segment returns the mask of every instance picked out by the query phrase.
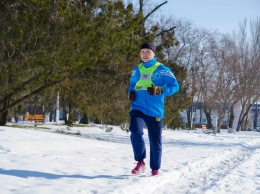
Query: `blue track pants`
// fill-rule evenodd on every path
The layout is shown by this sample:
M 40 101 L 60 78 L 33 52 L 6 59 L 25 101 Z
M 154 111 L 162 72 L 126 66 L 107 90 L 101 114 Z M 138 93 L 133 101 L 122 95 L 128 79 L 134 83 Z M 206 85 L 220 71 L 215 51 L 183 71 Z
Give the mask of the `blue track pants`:
M 135 161 L 142 161 L 145 157 L 146 159 L 146 151 L 145 142 L 143 138 L 143 129 L 146 125 L 148 129 L 148 134 L 150 145 L 150 166 L 152 170 L 157 170 L 159 169 L 161 165 L 162 149 L 162 133 L 163 119 L 158 120 L 157 121 L 155 117 L 148 116 L 137 110 L 133 110 L 129 113 L 130 115 L 130 129 L 131 133 L 130 137 L 133 149 Z

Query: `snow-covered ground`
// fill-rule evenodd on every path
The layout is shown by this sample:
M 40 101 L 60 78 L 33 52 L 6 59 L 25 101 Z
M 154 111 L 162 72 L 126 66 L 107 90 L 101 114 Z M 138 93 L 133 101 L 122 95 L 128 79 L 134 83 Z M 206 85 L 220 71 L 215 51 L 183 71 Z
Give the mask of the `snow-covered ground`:
M 135 176 L 129 174 L 135 165 L 130 141 L 129 134 L 114 126 L 112 132 L 106 132 L 98 126 L 74 127 L 67 131 L 65 126 L 48 123 L 34 128 L 32 123 L 30 128 L 6 127 L 0 127 L 0 175 L 1 185 L 0 194 L 7 194 L 13 193 L 22 194 L 56 194 L 65 193 L 72 194 L 76 193 L 93 194 L 99 193 L 104 194 L 111 193 L 116 194 L 120 193 L 169 194 L 203 194 L 222 194 L 227 193 L 260 194 L 260 132 L 242 132 L 228 133 L 225 129 L 216 135 L 202 133 L 200 129 L 192 131 L 179 131 L 163 130 L 163 153 L 161 173 L 156 177 L 150 176 L 149 157 L 146 158 L 147 167 L 145 175 Z M 74 136 L 60 133 L 54 133 L 54 131 L 60 131 L 79 134 Z M 149 154 L 147 130 L 144 135 L 147 142 L 147 150 Z

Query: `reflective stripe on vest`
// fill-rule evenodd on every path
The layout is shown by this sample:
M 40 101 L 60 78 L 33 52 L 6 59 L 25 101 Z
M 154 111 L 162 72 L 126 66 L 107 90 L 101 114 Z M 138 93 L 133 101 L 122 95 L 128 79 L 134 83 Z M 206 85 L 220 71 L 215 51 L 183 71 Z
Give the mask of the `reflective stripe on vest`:
M 138 65 L 138 66 L 140 73 L 140 78 L 136 84 L 135 89 L 136 90 L 147 90 L 147 87 L 151 87 L 153 83 L 151 79 L 153 73 L 161 63 L 157 62 L 154 65 L 149 68 L 145 68 L 142 63 Z

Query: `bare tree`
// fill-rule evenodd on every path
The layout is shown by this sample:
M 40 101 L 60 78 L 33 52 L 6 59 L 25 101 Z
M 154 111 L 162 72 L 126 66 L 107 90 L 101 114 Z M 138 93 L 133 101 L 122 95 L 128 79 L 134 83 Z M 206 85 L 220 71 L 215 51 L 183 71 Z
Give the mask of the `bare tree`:
M 247 130 L 248 126 L 248 120 L 250 111 L 253 105 L 259 98 L 259 67 L 259 43 L 260 25 L 259 18 L 255 21 L 251 21 L 251 40 L 247 35 L 247 20 L 245 19 L 240 25 L 240 30 L 237 36 L 239 37 L 237 42 L 240 54 L 239 67 L 240 72 L 238 72 L 240 79 L 239 91 L 240 95 L 238 96 L 241 101 L 242 106 L 242 110 L 241 112 L 236 130 L 239 131 L 240 129 Z

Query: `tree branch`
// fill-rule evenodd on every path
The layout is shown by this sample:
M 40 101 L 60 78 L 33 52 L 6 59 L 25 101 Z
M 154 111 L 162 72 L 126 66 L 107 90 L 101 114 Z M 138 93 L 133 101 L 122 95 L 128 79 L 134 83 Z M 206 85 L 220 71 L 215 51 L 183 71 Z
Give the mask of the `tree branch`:
M 0 109 L 0 113 L 4 112 L 9 109 L 18 104 L 22 102 L 28 98 L 36 94 L 37 94 L 45 89 L 55 85 L 56 84 L 61 82 L 63 80 L 57 80 L 59 81 L 54 81 L 50 83 L 45 84 L 42 86 L 36 89 L 30 93 L 14 101 L 8 105 L 3 107 L 4 108 Z
M 23 90 L 24 90 L 24 87 L 29 84 L 34 80 L 38 78 L 38 76 L 33 76 L 35 77 L 30 78 L 26 81 L 24 82 L 20 85 L 15 88 L 13 88 L 12 92 L 6 95 L 5 95 L 3 99 L 0 99 L 0 104 L 3 103 L 8 99 L 9 99 L 14 95 Z
M 146 21 L 147 18 L 151 15 L 158 9 L 163 5 L 167 3 L 169 1 L 167 1 L 163 2 L 162 4 L 160 4 L 157 6 L 150 12 L 144 17 L 144 21 Z
M 166 30 L 162 30 L 161 32 L 156 35 L 156 37 L 157 37 L 163 34 L 163 33 L 171 31 L 175 29 L 176 27 L 177 26 L 173 26 L 172 28 Z

